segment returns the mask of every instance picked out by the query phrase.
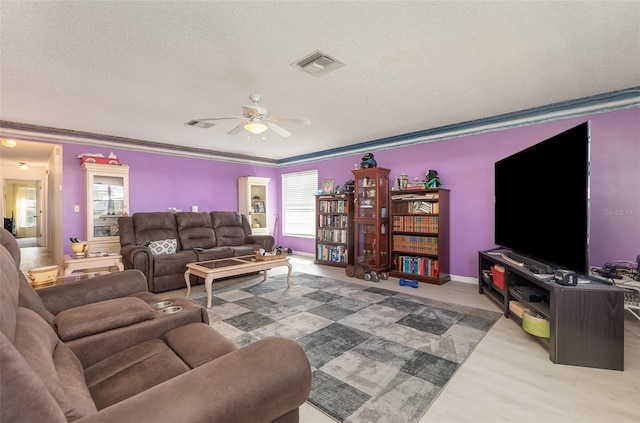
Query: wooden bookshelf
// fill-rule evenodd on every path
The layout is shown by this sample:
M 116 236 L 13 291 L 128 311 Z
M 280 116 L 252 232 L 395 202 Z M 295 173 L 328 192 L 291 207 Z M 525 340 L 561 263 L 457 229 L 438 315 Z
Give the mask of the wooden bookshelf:
M 315 263 L 340 267 L 345 267 L 349 264 L 353 264 L 353 197 L 353 193 L 343 194 L 325 194 L 316 196 L 316 253 Z
M 416 189 L 391 192 L 391 250 L 392 268 L 390 275 L 396 277 L 410 279 L 433 284 L 442 284 L 450 280 L 449 269 L 449 190 L 435 188 L 433 189 Z

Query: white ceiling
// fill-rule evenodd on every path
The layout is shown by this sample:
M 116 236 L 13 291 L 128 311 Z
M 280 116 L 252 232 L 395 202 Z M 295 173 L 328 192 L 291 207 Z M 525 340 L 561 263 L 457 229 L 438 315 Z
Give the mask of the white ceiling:
M 129 1 L 1 1 L 0 6 L 0 120 L 223 152 L 243 154 L 276 160 L 605 93 L 640 85 L 640 2 L 578 1 L 561 2 L 329 1 L 188 1 L 147 2 Z M 239 115 L 253 92 L 263 95 L 261 104 L 273 115 L 310 118 L 312 125 L 281 124 L 294 135 L 284 139 L 268 131 L 266 136 L 226 135 L 239 121 L 227 120 L 205 130 L 184 125 L 190 119 Z M 290 65 L 318 49 L 346 65 L 322 77 L 312 76 Z

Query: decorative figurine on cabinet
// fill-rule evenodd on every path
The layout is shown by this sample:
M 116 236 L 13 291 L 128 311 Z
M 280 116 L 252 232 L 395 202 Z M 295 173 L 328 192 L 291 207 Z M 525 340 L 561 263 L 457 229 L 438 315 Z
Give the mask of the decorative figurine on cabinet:
M 355 181 L 353 180 L 349 180 L 344 183 L 344 191 L 347 193 L 353 193 L 355 189 Z
M 439 178 L 437 170 L 433 170 L 429 169 L 426 175 L 426 179 L 425 186 L 427 188 L 436 188 L 442 185 L 442 183 Z
M 375 161 L 373 153 L 365 153 L 365 154 L 362 159 L 361 164 L 361 169 L 373 168 L 377 167 L 377 162 Z

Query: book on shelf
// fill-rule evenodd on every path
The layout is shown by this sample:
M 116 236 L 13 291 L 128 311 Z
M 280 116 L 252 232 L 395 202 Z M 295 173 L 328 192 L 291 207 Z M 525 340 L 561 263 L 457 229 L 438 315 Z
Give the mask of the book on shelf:
M 404 273 L 434 277 L 439 277 L 438 263 L 437 259 L 425 257 L 401 255 L 397 257 L 396 264 L 397 270 Z
M 436 255 L 438 254 L 438 237 L 424 236 L 394 235 L 393 236 L 393 250 Z
M 319 202 L 319 207 L 320 213 L 338 213 L 340 214 L 348 212 L 348 200 L 323 200 Z
M 395 215 L 392 220 L 392 230 L 399 232 L 409 232 L 432 233 L 438 233 L 439 221 L 439 216 L 399 216 Z
M 329 261 L 339 263 L 348 263 L 348 254 L 346 245 L 335 245 L 317 244 L 317 254 L 316 258 L 319 260 Z

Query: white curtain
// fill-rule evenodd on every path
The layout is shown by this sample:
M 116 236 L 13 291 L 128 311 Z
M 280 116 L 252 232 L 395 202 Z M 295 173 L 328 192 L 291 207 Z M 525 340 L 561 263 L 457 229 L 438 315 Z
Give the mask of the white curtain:
M 17 236 L 33 236 L 33 229 L 35 226 L 34 212 L 35 214 L 35 189 L 25 185 L 15 185 L 15 206 L 16 212 L 15 219 Z

